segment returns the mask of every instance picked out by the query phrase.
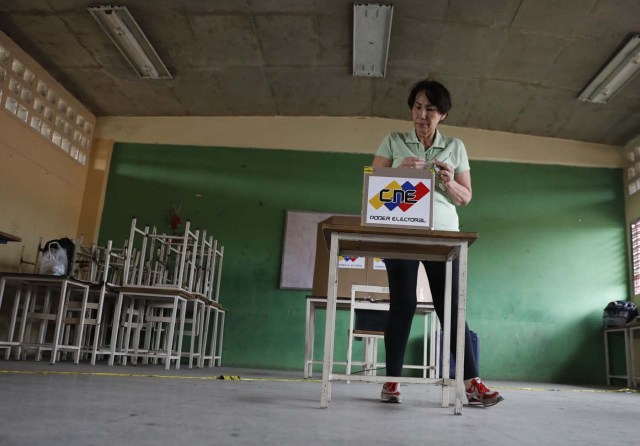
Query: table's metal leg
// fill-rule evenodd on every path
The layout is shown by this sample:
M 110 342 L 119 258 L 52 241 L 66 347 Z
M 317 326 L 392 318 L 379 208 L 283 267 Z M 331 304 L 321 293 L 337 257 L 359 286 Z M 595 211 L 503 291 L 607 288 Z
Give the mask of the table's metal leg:
M 431 312 L 429 317 L 430 321 L 430 347 L 429 362 L 433 367 L 429 372 L 429 378 L 436 378 L 438 372 L 439 358 L 438 354 L 439 348 L 439 341 L 438 332 L 436 329 L 436 325 L 437 317 L 435 310 Z
M 634 331 L 638 329 L 637 327 L 628 327 L 629 337 L 629 349 L 630 353 L 631 375 L 631 388 L 635 389 L 637 388 L 636 381 L 636 367 L 635 358 Z
M 196 363 L 196 367 L 202 368 L 200 361 L 204 354 L 204 350 L 202 348 L 202 339 L 204 335 L 204 323 L 206 310 L 206 306 L 203 301 L 199 301 L 200 309 L 199 314 L 200 314 L 198 327 L 199 333 L 197 348 L 198 348 L 198 357 Z
M 184 327 L 186 315 L 187 303 L 188 303 L 186 299 L 181 299 L 180 306 L 180 316 L 178 338 L 177 353 L 176 366 L 176 370 L 180 368 L 180 365 L 182 353 L 182 347 L 184 332 Z
M 68 284 L 65 279 L 62 284 L 59 300 L 58 310 L 52 346 L 50 364 L 54 365 L 56 361 L 60 343 L 66 308 L 65 307 Z
M 606 381 L 607 385 L 611 385 L 611 375 L 610 368 L 609 351 L 608 332 L 605 328 L 604 333 L 604 337 L 605 357 L 606 377 Z
M 442 377 L 443 382 L 442 391 L 442 407 L 447 408 L 449 405 L 449 384 L 448 384 L 450 377 L 450 344 L 451 322 L 451 316 L 452 266 L 451 260 L 447 260 L 445 268 L 445 294 L 444 311 L 443 332 L 442 363 Z
M 188 358 L 188 368 L 192 370 L 195 350 L 195 341 L 197 336 L 196 333 L 196 326 L 198 323 L 198 303 L 195 299 L 192 303 L 192 308 L 193 306 L 192 312 L 191 333 L 190 338 Z
M 79 318 L 79 327 L 77 330 L 76 335 L 75 346 L 77 346 L 74 364 L 79 364 L 81 354 L 82 346 L 82 342 L 84 334 L 85 326 L 86 315 L 88 300 L 89 292 L 89 288 L 90 287 L 86 286 L 82 288 L 83 292 L 82 302 L 81 309 L 81 314 Z
M 200 304 L 200 308 L 199 331 L 198 346 L 199 355 L 196 364 L 197 368 L 202 368 L 201 359 L 204 355 L 204 351 L 202 347 L 202 340 L 204 336 L 204 324 L 206 312 L 206 304 L 202 301 Z
M 211 308 L 209 305 L 205 305 L 204 310 L 204 322 L 202 334 L 200 342 L 201 344 L 200 351 L 201 349 L 201 355 L 199 359 L 199 367 L 204 368 L 207 355 L 207 347 L 209 328 L 210 321 L 211 315 Z M 209 363 L 212 364 L 212 362 Z
M 329 263 L 329 272 L 327 294 L 327 303 L 323 363 L 322 391 L 321 398 L 321 407 L 326 409 L 331 398 L 331 375 L 333 367 L 334 336 L 337 288 L 337 274 L 338 236 L 336 233 L 331 233 L 331 245 Z
M 132 354 L 131 363 L 135 364 L 133 357 L 137 362 L 137 356 L 134 355 L 137 354 L 137 346 L 134 342 L 134 348 L 130 349 L 131 341 L 131 335 L 133 323 L 133 319 L 135 310 L 135 300 L 133 296 L 130 296 L 127 323 L 127 327 L 125 331 L 124 342 L 124 355 L 122 358 L 122 365 L 126 365 L 128 360 L 129 355 Z M 141 324 L 140 323 L 139 317 L 137 325 Z
M 219 338 L 216 343 L 216 348 L 218 353 L 216 354 L 217 364 L 220 368 L 221 363 L 223 344 L 224 333 L 225 317 L 225 313 L 223 310 L 219 310 L 219 315 L 220 327 Z
M 349 309 L 349 324 L 347 344 L 346 371 L 346 375 L 351 375 L 353 348 L 353 340 L 354 320 L 355 316 L 354 311 L 354 295 L 355 291 L 352 290 L 352 298 Z M 370 370 L 375 367 L 375 360 L 372 368 L 370 364 L 371 360 L 370 360 L 372 351 L 370 338 L 362 338 L 365 364 L 364 367 L 365 370 L 364 375 L 371 375 Z M 348 384 L 351 381 L 347 381 Z
M 630 329 L 626 328 L 624 330 L 624 336 L 626 368 L 627 378 L 627 387 L 632 389 L 634 380 L 633 379 L 633 369 L 631 347 L 631 338 L 630 340 L 631 334 Z
M 462 242 L 460 247 L 459 256 L 458 292 L 459 290 L 458 301 L 457 328 L 456 369 L 456 397 L 454 407 L 454 413 L 458 415 L 462 414 L 462 408 L 464 392 L 464 362 L 465 340 L 466 310 L 467 288 L 467 242 Z
M 435 331 L 436 329 L 435 338 L 436 345 L 435 352 L 435 363 L 436 377 L 442 378 L 441 373 L 441 367 L 442 369 L 441 360 L 441 324 L 436 314 L 434 317 L 435 323 Z
M 114 313 L 112 324 L 112 329 L 110 345 L 110 350 L 108 364 L 109 366 L 113 366 L 116 353 L 116 345 L 118 341 L 118 336 L 122 307 L 123 297 L 123 293 L 119 293 L 116 303 Z
M 32 287 L 29 286 L 26 291 L 26 296 L 25 301 L 23 306 L 22 317 L 20 323 L 18 338 L 18 345 L 16 351 L 15 359 L 17 360 L 21 359 L 22 353 L 22 344 L 28 340 L 25 338 L 26 332 L 27 320 L 29 309 L 31 305 Z M 9 358 L 5 356 L 5 359 L 9 359 Z M 19 293 L 21 289 L 19 288 Z
M 313 357 L 314 329 L 315 325 L 315 310 L 311 308 L 311 304 L 309 300 L 307 300 L 306 305 L 305 345 L 304 368 L 304 378 L 310 378 L 312 374 L 313 364 L 312 365 Z M 314 314 L 312 316 L 312 310 Z
M 17 322 L 21 298 L 20 288 L 19 288 L 14 298 L 14 304 L 12 308 L 10 322 L 9 330 L 7 340 L 10 344 L 5 353 L 5 360 L 9 360 L 11 352 L 11 346 L 14 341 L 16 324 Z M 2 293 L 1 289 L 0 293 Z M 0 304 L 1 307 L 1 301 Z
M 106 284 L 103 284 L 99 295 L 98 308 L 97 308 L 95 329 L 93 335 L 93 341 L 91 357 L 91 365 L 94 366 L 96 362 L 98 349 L 100 345 L 100 339 L 103 328 L 103 313 L 105 304 L 106 290 Z
M 169 370 L 170 368 L 174 338 L 175 326 L 177 317 L 178 307 L 178 297 L 176 296 L 173 300 L 171 311 L 170 324 L 167 331 L 166 346 L 166 353 L 165 351 L 166 358 L 165 369 Z M 179 367 L 179 358 L 176 364 L 176 369 L 180 368 Z
M 427 368 L 428 362 L 427 364 L 428 346 L 427 338 L 428 336 L 428 325 L 429 313 L 425 313 L 423 317 L 423 356 L 422 367 L 423 365 L 422 374 L 422 378 L 427 378 L 428 371 Z
M 218 350 L 218 335 L 219 329 L 218 325 L 223 322 L 223 318 L 222 314 L 220 310 L 216 308 L 214 313 L 214 317 L 212 339 L 211 348 L 212 354 L 212 361 L 210 364 L 210 368 L 215 367 L 216 363 L 216 358 Z M 219 332 L 222 334 L 222 331 Z

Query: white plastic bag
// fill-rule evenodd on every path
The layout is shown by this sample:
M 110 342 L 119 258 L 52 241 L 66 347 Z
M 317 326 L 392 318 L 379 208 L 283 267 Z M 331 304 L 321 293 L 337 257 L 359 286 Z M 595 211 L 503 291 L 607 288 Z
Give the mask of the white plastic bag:
M 49 246 L 48 250 L 43 252 L 43 254 L 39 262 L 39 273 L 49 275 L 62 276 L 66 274 L 68 260 L 67 257 L 66 250 L 61 247 L 59 243 L 53 241 Z

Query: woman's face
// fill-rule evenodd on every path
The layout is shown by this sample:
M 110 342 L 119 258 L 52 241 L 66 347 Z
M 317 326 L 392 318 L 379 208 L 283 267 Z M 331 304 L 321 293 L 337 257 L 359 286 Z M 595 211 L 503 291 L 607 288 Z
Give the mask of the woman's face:
M 435 134 L 437 126 L 446 116 L 446 114 L 441 114 L 437 107 L 431 104 L 426 95 L 425 91 L 421 91 L 416 96 L 412 110 L 412 115 L 415 129 L 419 137 L 422 137 Z

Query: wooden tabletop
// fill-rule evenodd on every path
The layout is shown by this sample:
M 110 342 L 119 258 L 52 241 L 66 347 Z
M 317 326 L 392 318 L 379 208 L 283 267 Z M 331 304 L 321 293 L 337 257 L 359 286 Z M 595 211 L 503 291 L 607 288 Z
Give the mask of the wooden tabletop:
M 0 231 L 0 242 L 1 244 L 5 244 L 8 242 L 21 242 L 21 238 L 17 236 Z
M 330 249 L 331 233 L 336 232 L 358 235 L 376 235 L 398 238 L 398 243 L 363 240 L 347 240 L 339 242 L 341 252 L 349 251 L 360 252 L 375 252 L 382 256 L 386 253 L 390 256 L 399 251 L 405 253 L 424 253 L 426 247 L 420 244 L 403 246 L 400 250 L 398 244 L 402 239 L 410 237 L 444 241 L 464 240 L 470 245 L 480 236 L 477 232 L 444 231 L 420 229 L 371 226 L 362 226 L 360 217 L 344 216 L 334 216 L 320 223 L 327 248 Z M 427 248 L 430 254 L 446 256 L 454 247 L 435 244 Z

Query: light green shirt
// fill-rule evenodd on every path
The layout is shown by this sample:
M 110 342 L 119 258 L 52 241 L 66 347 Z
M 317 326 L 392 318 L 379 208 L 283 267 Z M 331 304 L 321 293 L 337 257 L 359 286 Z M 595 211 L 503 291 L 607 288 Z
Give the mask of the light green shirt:
M 438 160 L 453 166 L 456 174 L 470 170 L 469 162 L 464 144 L 460 139 L 447 137 L 437 131 L 432 147 L 427 148 L 419 141 L 415 131 L 404 133 L 394 132 L 387 135 L 381 143 L 376 153 L 377 156 L 392 160 L 392 167 L 398 167 L 401 163 L 402 159 L 406 157 L 416 157 L 428 161 Z M 459 222 L 456 207 L 445 192 L 437 186 L 435 190 L 434 201 L 434 230 L 459 231 Z

